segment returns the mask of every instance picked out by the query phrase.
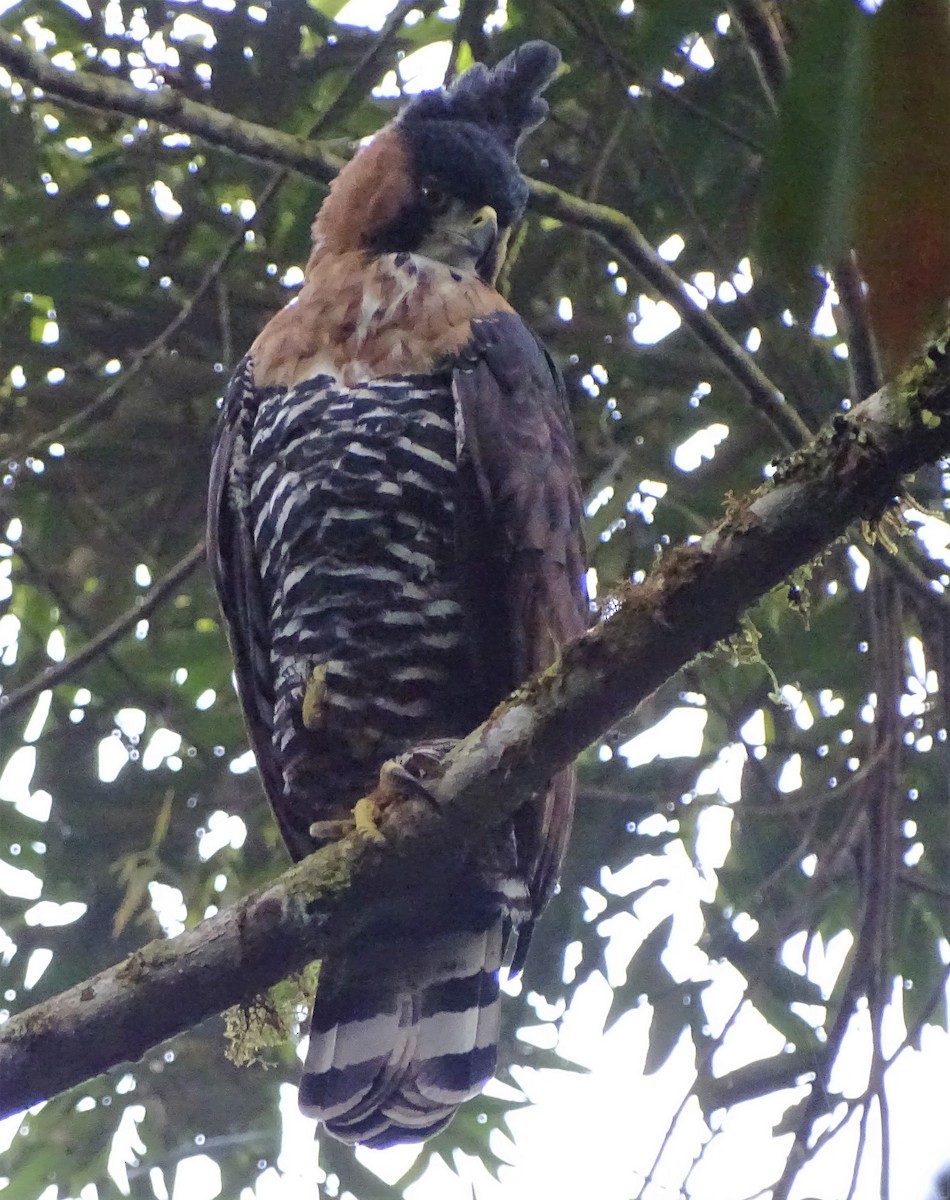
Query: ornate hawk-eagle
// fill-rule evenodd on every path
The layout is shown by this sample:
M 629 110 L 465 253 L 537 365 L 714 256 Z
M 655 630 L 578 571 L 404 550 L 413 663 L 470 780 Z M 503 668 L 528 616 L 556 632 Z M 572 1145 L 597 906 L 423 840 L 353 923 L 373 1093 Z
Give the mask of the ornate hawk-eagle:
M 585 628 L 580 494 L 563 382 L 542 345 L 493 286 L 511 228 L 526 208 L 527 189 L 514 160 L 520 141 L 547 113 L 541 94 L 560 62 L 554 47 L 532 41 L 489 70 L 476 65 L 447 89 L 419 95 L 339 173 L 313 224 L 313 246 L 299 295 L 267 324 L 236 371 L 226 394 L 214 453 L 209 514 L 211 561 L 234 655 L 238 690 L 266 791 L 290 854 L 299 860 L 376 785 L 382 764 L 417 747 L 467 735 L 521 680 L 546 665 Z M 512 825 L 495 832 L 467 858 L 450 902 L 424 907 L 414 930 L 375 929 L 322 966 L 300 1094 L 301 1107 L 341 1139 L 377 1147 L 426 1137 L 443 1127 L 494 1072 L 499 1025 L 499 969 L 514 936 L 516 968 L 523 960 L 532 923 L 550 895 L 562 859 L 572 815 L 573 779 L 561 772 L 546 795 L 523 806 Z

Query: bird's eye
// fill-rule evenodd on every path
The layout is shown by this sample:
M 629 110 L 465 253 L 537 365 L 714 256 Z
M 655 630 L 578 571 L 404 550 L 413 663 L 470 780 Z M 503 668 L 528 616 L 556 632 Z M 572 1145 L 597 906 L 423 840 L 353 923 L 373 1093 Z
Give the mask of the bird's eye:
M 423 186 L 422 191 L 422 196 L 429 210 L 435 215 L 443 215 L 451 205 L 451 196 L 447 191 L 436 186 Z

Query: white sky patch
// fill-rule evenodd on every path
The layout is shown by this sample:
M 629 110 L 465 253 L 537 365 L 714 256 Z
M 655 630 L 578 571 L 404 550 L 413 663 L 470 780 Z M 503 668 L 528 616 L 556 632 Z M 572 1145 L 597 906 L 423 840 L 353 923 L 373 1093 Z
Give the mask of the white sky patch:
M 147 60 L 156 66 L 165 66 L 176 68 L 180 67 L 180 57 L 176 48 L 167 46 L 161 31 L 157 31 L 142 41 L 142 49 Z
M 143 769 L 147 771 L 154 770 L 169 758 L 176 755 L 181 747 L 182 739 L 181 735 L 164 727 L 159 727 L 151 736 L 142 755 L 141 764 Z
M 848 556 L 854 568 L 853 581 L 855 589 L 861 593 L 866 589 L 870 574 L 870 562 L 858 547 L 852 545 L 848 547 Z
M 717 288 L 716 296 L 720 303 L 727 304 L 733 303 L 736 301 L 738 294 L 733 284 L 728 281 L 722 281 Z
M 138 739 L 144 731 L 146 724 L 146 715 L 143 710 L 136 708 L 124 708 L 117 711 L 114 716 L 115 724 L 127 738 L 134 740 Z
M 386 19 L 396 5 L 397 0 L 349 0 L 338 12 L 336 18 L 338 24 L 356 25 L 376 32 L 380 31 L 385 23 Z
M 702 864 L 704 872 L 710 875 L 721 867 L 725 861 L 731 846 L 731 829 L 733 817 L 733 810 L 724 806 L 712 806 L 704 809 L 700 814 L 697 822 L 696 853 L 698 861 Z
M 558 302 L 557 313 L 560 320 L 564 322 L 570 322 L 573 318 L 573 307 L 571 299 L 564 295 Z
M 777 781 L 777 787 L 780 792 L 787 793 L 799 790 L 802 785 L 802 776 L 801 771 L 802 759 L 800 754 L 796 753 L 788 758 L 782 768 Z
M 217 810 L 209 817 L 207 830 L 198 838 L 198 853 L 202 861 L 206 861 L 225 846 L 229 846 L 233 849 L 240 849 L 246 840 L 247 828 L 243 820 L 238 816 L 229 814 L 221 810 Z
M 33 950 L 28 958 L 23 980 L 23 989 L 28 992 L 38 983 L 53 959 L 53 951 L 47 948 L 41 947 Z
M 679 233 L 675 233 L 663 241 L 657 248 L 657 252 L 661 258 L 668 262 L 675 262 L 685 247 L 685 240 Z
M 145 1107 L 141 1105 L 129 1105 L 123 1112 L 119 1124 L 113 1137 L 107 1162 L 107 1170 L 122 1195 L 130 1195 L 128 1167 L 134 1163 L 139 1156 L 146 1153 L 146 1147 L 138 1133 L 138 1126 L 145 1117 Z
M 390 70 L 384 74 L 379 84 L 372 89 L 372 96 L 377 99 L 395 99 L 401 96 L 399 81 L 395 71 Z M 359 143 L 362 147 L 370 142 L 372 137 L 364 137 Z
M 157 180 L 152 184 L 151 193 L 156 210 L 165 218 L 169 220 L 176 220 L 182 215 L 183 209 L 176 199 L 170 187 L 161 180 Z
M 212 1200 L 222 1192 L 222 1179 L 220 1165 L 208 1155 L 200 1154 L 180 1160 L 176 1167 L 171 1200 Z
M 817 336 L 829 338 L 837 335 L 838 330 L 833 311 L 839 300 L 837 293 L 829 280 L 825 292 L 812 324 L 811 332 Z
M 174 937 L 184 931 L 187 912 L 182 892 L 178 888 L 153 880 L 148 885 L 152 909 L 167 937 Z
M 280 279 L 280 284 L 286 288 L 295 288 L 300 286 L 304 280 L 304 271 L 298 266 L 291 266 Z
M 673 455 L 673 464 L 683 472 L 695 471 L 704 461 L 713 459 L 717 447 L 729 435 L 729 427 L 722 423 L 716 423 L 697 431 L 677 447 Z
M 446 40 L 430 44 L 410 54 L 399 63 L 399 72 L 405 94 L 414 95 L 439 85 L 445 73 L 451 53 L 451 41 Z
M 818 694 L 819 705 L 822 713 L 825 717 L 833 717 L 838 715 L 845 707 L 845 702 L 841 697 L 837 696 L 829 689 L 821 689 Z
M 679 315 L 673 307 L 665 300 L 656 301 L 644 294 L 637 298 L 637 310 L 638 318 L 632 329 L 632 340 L 638 345 L 654 345 L 677 329 L 682 323 Z
M 47 320 L 44 325 L 41 335 L 40 340 L 42 344 L 47 345 L 56 344 L 59 339 L 59 328 L 58 323 L 54 320 Z
M 748 719 L 740 729 L 740 735 L 744 743 L 750 746 L 761 746 L 765 744 L 765 723 L 764 710 L 758 709 Z
M 696 756 L 702 751 L 703 733 L 708 717 L 706 709 L 691 707 L 678 707 L 673 709 L 657 723 L 620 746 L 616 752 L 627 760 L 628 766 L 633 767 L 651 762 L 658 757 L 664 759 Z
M 68 925 L 82 917 L 87 910 L 87 906 L 84 902 L 72 901 L 61 903 L 45 900 L 40 901 L 25 912 L 24 921 L 29 926 L 36 926 L 51 927 Z
M 97 749 L 97 774 L 102 783 L 113 783 L 130 759 L 128 751 L 119 738 L 112 736 L 101 739 Z
M 929 514 L 911 508 L 904 511 L 905 518 L 916 527 L 916 536 L 921 542 L 929 556 L 946 566 L 950 566 L 950 524 Z
M 715 64 L 715 60 L 706 42 L 698 36 L 688 50 L 687 57 L 693 66 L 702 71 L 709 71 Z
M 210 708 L 215 702 L 217 695 L 215 689 L 207 688 L 199 695 L 195 701 L 195 708 L 200 711 L 204 711 Z
M 586 516 L 592 517 L 613 498 L 614 493 L 614 489 L 612 485 L 608 485 L 599 491 L 595 497 L 590 501 L 586 508 Z
M 799 688 L 791 684 L 782 686 L 781 695 L 791 710 L 796 724 L 801 729 L 806 730 L 811 728 L 814 723 L 814 716 L 810 707 Z
M 9 758 L 0 777 L 0 799 L 17 805 L 29 799 L 29 787 L 36 764 L 36 749 L 32 746 L 20 746 Z
M 15 803 L 16 810 L 23 815 L 40 823 L 46 823 L 49 819 L 52 806 L 52 797 L 50 793 L 44 790 L 39 790 L 19 799 Z
M 732 277 L 732 282 L 737 291 L 743 294 L 747 293 L 751 288 L 753 284 L 753 278 L 751 272 L 751 263 L 749 257 L 745 257 L 738 263 L 735 274 Z
M 906 646 L 911 669 L 914 675 L 921 683 L 926 685 L 928 691 L 936 691 L 935 682 L 936 684 L 935 673 L 927 670 L 924 648 L 922 641 L 917 636 L 912 636 L 907 639 Z
M 22 738 L 25 743 L 32 743 L 38 740 L 46 723 L 50 710 L 52 698 L 52 689 L 47 689 L 41 693 L 36 702 L 23 732 Z
M 11 666 L 15 663 L 18 650 L 18 642 L 21 625 L 19 618 L 12 614 L 6 613 L 0 617 L 0 663 L 5 666 Z
M 229 765 L 229 769 L 232 774 L 238 775 L 242 775 L 247 773 L 253 769 L 255 765 L 255 757 L 252 750 L 248 750 L 243 754 L 233 759 Z
M 174 40 L 180 41 L 191 40 L 199 42 L 202 48 L 209 51 L 216 45 L 216 39 L 213 27 L 208 23 L 188 13 L 182 13 L 176 16 L 171 28 L 170 37 Z M 207 7 L 212 7 L 230 11 L 218 3 Z
M 741 796 L 741 781 L 743 769 L 748 757 L 748 753 L 745 746 L 739 743 L 730 743 L 720 750 L 715 761 L 703 770 L 696 780 L 695 791 L 698 796 L 714 795 L 719 794 L 728 805 L 737 804 Z
M 42 880 L 31 871 L 25 868 L 17 868 L 4 860 L 0 859 L 0 892 L 10 897 L 28 900 L 38 900 L 42 892 Z

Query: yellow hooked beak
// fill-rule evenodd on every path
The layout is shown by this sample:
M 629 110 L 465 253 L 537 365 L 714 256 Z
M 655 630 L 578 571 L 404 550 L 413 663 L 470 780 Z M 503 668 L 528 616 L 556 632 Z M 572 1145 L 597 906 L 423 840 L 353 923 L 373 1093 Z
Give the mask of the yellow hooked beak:
M 455 201 L 445 212 L 436 218 L 432 229 L 419 248 L 419 252 L 446 265 L 464 270 L 474 271 L 477 265 L 488 256 L 498 239 L 498 220 L 496 210 L 487 204 L 474 211 L 461 201 Z

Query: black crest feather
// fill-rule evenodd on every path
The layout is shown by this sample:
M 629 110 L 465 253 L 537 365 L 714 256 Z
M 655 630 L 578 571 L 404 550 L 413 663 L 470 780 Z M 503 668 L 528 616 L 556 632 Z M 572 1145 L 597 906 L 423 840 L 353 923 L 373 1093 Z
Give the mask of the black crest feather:
M 513 156 L 522 138 L 541 123 L 547 114 L 549 105 L 541 96 L 562 61 L 559 51 L 546 41 L 534 40 L 523 44 L 491 68 L 477 63 L 456 80 L 448 90 L 424 93 L 414 100 L 403 113 L 401 120 L 450 120 L 476 124 L 488 128 Z

